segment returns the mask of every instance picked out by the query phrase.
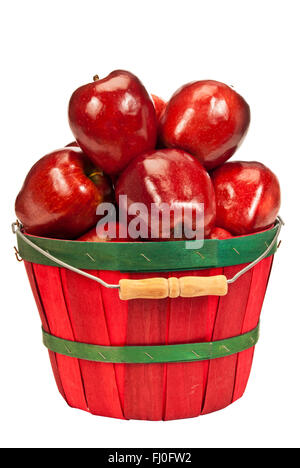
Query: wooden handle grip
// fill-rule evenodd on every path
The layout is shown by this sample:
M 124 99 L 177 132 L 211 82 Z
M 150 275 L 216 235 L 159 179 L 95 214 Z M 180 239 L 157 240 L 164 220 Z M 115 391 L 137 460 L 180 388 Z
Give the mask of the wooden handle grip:
M 126 279 L 120 280 L 120 299 L 124 300 L 137 299 L 156 299 L 183 297 L 196 297 L 210 295 L 223 296 L 227 294 L 228 290 L 227 278 L 223 275 L 218 275 L 220 276 L 200 277 L 188 276 L 180 278 L 155 278 L 139 280 L 128 280 Z

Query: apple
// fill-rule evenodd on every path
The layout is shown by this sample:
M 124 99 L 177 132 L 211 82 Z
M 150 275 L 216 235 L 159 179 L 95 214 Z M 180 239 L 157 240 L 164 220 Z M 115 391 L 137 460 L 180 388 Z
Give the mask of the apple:
M 162 116 L 160 123 L 159 138 L 166 147 L 172 148 L 176 147 L 186 151 L 198 158 L 208 171 L 220 165 L 230 158 L 238 148 L 246 134 L 250 121 L 250 108 L 244 99 L 230 87 L 218 81 L 204 80 L 187 84 L 178 90 L 171 98 Z
M 216 239 L 223 240 L 231 238 L 233 238 L 232 234 L 228 231 L 222 228 L 218 227 L 214 227 L 213 230 L 212 230 L 209 238 L 212 239 Z
M 127 71 L 117 70 L 100 80 L 98 76 L 94 77 L 95 81 L 81 87 L 74 92 L 69 103 L 69 123 L 78 144 L 94 163 L 102 168 L 109 175 L 120 173 L 134 157 L 142 153 L 155 148 L 157 137 L 157 118 L 153 103 L 145 88 L 136 76 Z
M 152 205 L 163 212 L 165 209 L 163 204 L 167 204 L 171 211 L 170 229 L 172 240 L 176 231 L 182 224 L 182 217 L 171 214 L 174 208 L 190 207 L 194 209 L 185 221 L 188 229 L 196 229 L 196 212 L 203 212 L 203 207 L 198 204 L 204 204 L 204 234 L 208 237 L 214 225 L 216 212 L 214 189 L 210 177 L 199 161 L 184 151 L 175 149 L 165 149 L 151 152 L 141 155 L 131 162 L 118 179 L 116 186 L 116 199 L 121 209 L 125 209 L 119 198 L 122 195 L 127 195 L 128 209 L 135 203 L 144 203 L 149 213 L 140 212 L 141 223 L 148 229 L 146 236 L 141 234 L 142 238 L 150 237 L 151 229 L 156 230 L 156 238 L 168 240 L 165 236 L 161 216 L 157 221 L 155 227 L 151 222 L 150 214 Z
M 115 175 L 111 175 L 110 178 L 113 186 L 115 186 L 117 179 L 118 175 L 116 173 Z M 75 141 L 72 142 L 65 146 L 66 147 L 79 147 L 78 143 Z
M 157 117 L 158 122 L 159 121 L 166 107 L 167 103 L 161 98 L 153 94 L 151 94 L 151 96 L 153 100 L 156 113 Z
M 114 186 L 116 182 L 118 175 L 116 174 L 112 175 L 111 174 L 110 178 L 112 182 L 113 187 Z M 79 147 L 78 143 L 75 141 L 74 141 L 70 143 L 65 146 L 66 147 Z
M 264 165 L 258 162 L 237 162 L 229 162 L 218 168 L 212 173 L 212 178 L 216 196 L 217 210 L 217 214 L 216 225 L 221 227 L 229 231 L 235 235 L 241 235 L 251 233 L 265 229 L 273 224 L 279 211 L 281 199 L 279 181 L 273 172 Z
M 133 242 L 128 236 L 125 238 L 120 236 L 120 231 L 121 223 L 117 222 L 113 222 L 110 224 L 110 228 L 115 231 L 115 235 L 110 236 L 110 235 L 106 228 L 104 224 L 97 229 L 97 227 L 95 227 L 82 236 L 77 239 L 78 241 L 97 242 Z M 126 230 L 126 228 L 124 225 L 123 229 Z
M 21 190 L 17 197 L 15 207 L 17 216 L 23 225 L 26 232 L 33 235 L 67 239 L 73 239 L 79 236 L 95 225 L 100 218 L 96 214 L 96 209 L 100 202 L 113 201 L 113 191 L 109 179 L 103 174 L 102 170 L 96 167 L 78 147 L 60 149 L 49 154 L 40 159 L 31 169 L 28 174 Z

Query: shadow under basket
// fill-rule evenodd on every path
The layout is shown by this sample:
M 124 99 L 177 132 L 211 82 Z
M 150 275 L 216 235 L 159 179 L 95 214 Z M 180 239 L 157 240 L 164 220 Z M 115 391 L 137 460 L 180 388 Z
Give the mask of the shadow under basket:
M 19 254 L 23 259 L 42 322 L 44 343 L 48 348 L 53 371 L 59 391 L 69 405 L 96 415 L 124 419 L 155 420 L 170 420 L 195 417 L 225 408 L 243 395 L 251 369 L 255 345 L 258 339 L 259 320 L 282 222 L 280 217 L 274 227 L 257 234 L 225 240 L 205 240 L 202 249 L 193 248 L 193 241 L 187 247 L 185 242 L 95 243 L 48 239 L 26 235 L 16 224 L 13 231 L 17 234 Z M 204 290 L 201 282 L 216 276 L 223 279 L 225 274 L 225 290 Z M 124 300 L 120 299 L 128 285 L 134 285 L 128 296 L 140 298 Z M 119 289 L 119 281 L 128 280 L 147 280 L 130 283 L 125 282 L 124 291 Z M 186 283 L 194 285 L 189 291 Z M 83 277 L 82 270 L 89 275 Z M 200 297 L 180 297 L 187 295 Z

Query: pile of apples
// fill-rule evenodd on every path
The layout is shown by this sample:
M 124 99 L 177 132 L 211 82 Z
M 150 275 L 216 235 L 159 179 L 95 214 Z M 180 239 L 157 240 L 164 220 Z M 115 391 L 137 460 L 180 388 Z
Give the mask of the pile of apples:
M 193 203 L 204 203 L 204 237 L 224 239 L 263 230 L 274 223 L 280 207 L 280 186 L 276 176 L 260 162 L 225 162 L 233 155 L 244 139 L 250 123 L 250 110 L 246 101 L 231 87 L 216 81 L 206 80 L 189 83 L 178 90 L 167 103 L 156 96 L 150 96 L 138 78 L 130 72 L 119 70 L 102 79 L 96 76 L 93 82 L 81 87 L 74 92 L 69 103 L 69 122 L 76 141 L 41 158 L 31 169 L 16 200 L 16 213 L 26 232 L 33 235 L 65 239 L 77 239 L 89 241 L 135 241 L 119 234 L 120 227 L 117 221 L 117 236 L 112 240 L 108 235 L 98 236 L 95 227 L 100 218 L 96 213 L 97 206 L 103 202 L 118 202 L 120 195 L 126 195 L 129 207 L 134 203 L 143 203 L 150 209 L 152 203 L 161 206 L 165 202 L 171 207 Z M 160 231 L 157 240 L 162 240 Z

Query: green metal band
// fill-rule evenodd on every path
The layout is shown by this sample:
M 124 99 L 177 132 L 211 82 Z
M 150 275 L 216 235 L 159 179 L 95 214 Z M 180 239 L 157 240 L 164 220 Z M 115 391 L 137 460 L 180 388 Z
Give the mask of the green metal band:
M 194 343 L 174 345 L 150 346 L 126 346 L 122 347 L 110 346 L 100 346 L 70 341 L 61 339 L 47 333 L 43 329 L 43 344 L 51 351 L 67 356 L 90 361 L 106 363 L 117 363 L 138 364 L 182 362 L 204 361 L 209 360 L 226 357 L 249 349 L 257 344 L 259 337 L 259 326 L 250 332 L 242 335 L 220 341 L 201 343 Z
M 195 270 L 243 264 L 252 262 L 263 253 L 273 240 L 279 227 L 278 223 L 275 227 L 261 233 L 224 240 L 205 240 L 202 249 L 187 248 L 185 241 L 161 242 L 142 242 L 128 243 L 106 242 L 102 243 L 59 240 L 35 237 L 27 235 L 26 237 L 42 249 L 47 251 L 55 257 L 79 269 L 92 270 L 107 270 L 127 272 L 149 272 Z M 56 264 L 27 244 L 17 232 L 19 253 L 23 259 L 33 263 L 52 266 L 57 266 Z M 277 246 L 275 245 L 268 255 L 272 255 L 276 252 Z M 196 241 L 189 241 L 190 247 L 194 246 Z

